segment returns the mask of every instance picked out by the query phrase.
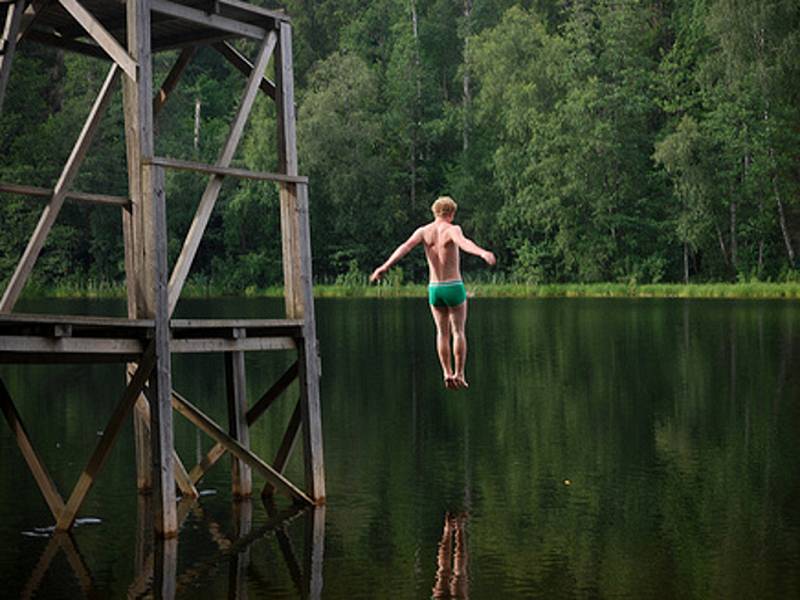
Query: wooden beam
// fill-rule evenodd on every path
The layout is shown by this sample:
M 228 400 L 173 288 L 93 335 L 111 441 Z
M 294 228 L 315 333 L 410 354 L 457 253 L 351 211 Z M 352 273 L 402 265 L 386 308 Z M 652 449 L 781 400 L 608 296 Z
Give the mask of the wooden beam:
M 253 68 L 252 63 L 231 44 L 226 41 L 213 44 L 213 48 L 219 52 L 233 66 L 248 78 Z M 276 95 L 275 87 L 275 83 L 264 76 L 259 84 L 260 89 L 268 96 L 274 100 Z
M 224 10 L 235 10 L 239 12 L 251 15 L 256 15 L 267 18 L 273 19 L 277 21 L 291 22 L 291 18 L 286 13 L 279 10 L 272 10 L 257 6 L 249 2 L 245 2 L 238 0 L 217 0 L 217 4 Z
M 14 336 L 0 336 L 0 352 L 25 354 L 34 353 L 71 354 L 107 355 L 137 356 L 142 353 L 144 346 L 140 340 L 126 339 L 115 339 L 87 337 L 66 337 L 58 338 L 39 336 L 12 335 Z
M 66 192 L 65 200 L 73 200 L 82 203 L 102 205 L 120 206 L 124 208 L 131 206 L 129 198 L 118 196 L 103 194 L 87 193 L 74 191 Z M 43 197 L 52 198 L 54 190 L 49 188 L 44 188 L 33 186 L 5 183 L 0 183 L 0 192 L 17 194 L 36 197 Z
M 221 352 L 256 351 L 292 350 L 297 347 L 294 338 L 283 337 L 267 337 L 236 339 L 202 338 L 172 339 L 171 344 L 171 352 L 176 353 L 198 353 Z
M 244 352 L 225 352 L 225 365 L 226 385 L 229 425 L 229 432 L 232 438 L 236 439 L 243 448 L 250 450 L 249 425 L 246 418 L 247 411 L 246 388 L 246 376 Z M 239 459 L 233 459 L 232 464 L 232 493 L 234 497 L 249 497 L 252 493 L 252 473 L 248 465 Z
M 151 0 L 152 10 L 158 13 L 165 14 L 186 21 L 237 35 L 259 40 L 263 39 L 267 32 L 261 27 L 232 19 L 166 0 Z
M 176 86 L 181 76 L 193 57 L 197 51 L 197 46 L 192 46 L 182 50 L 176 61 L 153 99 L 153 106 L 152 110 L 154 115 L 158 115 L 165 104 L 169 96 Z
M 230 167 L 224 167 L 191 161 L 164 157 L 154 157 L 148 161 L 151 164 L 173 169 L 191 171 L 215 175 L 228 176 L 263 181 L 268 181 L 294 183 L 307 183 L 309 179 L 305 176 L 296 175 L 292 176 L 279 173 L 275 173 L 252 171 L 246 169 Z
M 104 430 L 101 438 L 64 508 L 57 519 L 56 529 L 63 531 L 70 529 L 84 500 L 106 460 L 121 428 L 125 419 L 139 395 L 156 362 L 156 354 L 155 343 L 151 343 L 147 350 L 142 357 L 135 374 L 129 383 L 122 397 Z
M 76 0 L 58 0 L 62 6 L 84 29 L 90 37 L 94 39 L 97 43 L 128 76 L 131 80 L 136 81 L 137 77 L 137 63 L 127 52 L 123 47 L 89 11 Z
M 208 417 L 179 394 L 173 391 L 172 397 L 173 407 L 185 417 L 208 435 L 222 444 L 232 455 L 248 464 L 253 470 L 257 471 L 275 486 L 277 490 L 288 495 L 291 499 L 311 505 L 313 501 L 302 491 L 258 457 L 250 451 L 242 447 L 239 443 L 226 433 Z
M 103 60 L 109 60 L 109 56 L 97 45 L 78 41 L 38 30 L 31 29 L 24 37 L 24 42 L 32 42 L 74 52 Z
M 7 8 L 6 17 L 0 37 L 0 114 L 2 114 L 2 110 L 5 94 L 16 49 L 17 37 L 21 27 L 23 14 L 25 9 L 25 0 L 16 0 L 16 2 L 10 3 Z
M 298 402 L 291 416 L 272 466 L 279 472 L 283 473 L 293 450 L 301 424 L 302 417 L 301 398 Z M 273 486 L 268 481 L 262 489 L 262 496 L 272 496 L 274 492 Z
M 246 413 L 247 426 L 252 425 L 287 388 L 296 379 L 298 372 L 298 364 L 296 360 L 289 368 L 262 396 Z M 227 452 L 221 443 L 217 443 L 190 472 L 190 477 L 195 485 L 208 471 Z
M 169 315 L 173 313 L 211 214 L 213 208 L 222 186 L 223 178 L 215 174 L 210 180 L 201 199 L 195 216 L 187 234 L 182 250 L 175 264 L 169 284 Z M 258 53 L 256 64 L 247 83 L 244 96 L 236 115 L 224 147 L 216 165 L 222 167 L 228 167 L 232 160 L 254 102 L 258 88 L 258 84 L 262 77 L 277 40 L 275 32 L 270 32 L 264 40 Z
M 67 192 L 73 181 L 93 139 L 104 113 L 110 102 L 114 86 L 119 75 L 119 68 L 115 63 L 111 68 L 72 151 L 55 186 L 52 199 L 44 209 L 34 232 L 10 280 L 0 303 L 0 313 L 10 312 L 16 302 L 64 202 Z
M 31 442 L 21 418 L 5 385 L 0 378 L 0 407 L 15 437 L 21 452 L 27 464 L 55 519 L 58 519 L 64 508 L 64 502 L 43 462 Z

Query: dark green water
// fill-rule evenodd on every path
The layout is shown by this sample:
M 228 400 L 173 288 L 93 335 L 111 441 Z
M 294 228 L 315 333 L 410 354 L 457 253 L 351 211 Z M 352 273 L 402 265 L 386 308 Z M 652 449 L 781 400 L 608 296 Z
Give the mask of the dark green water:
M 176 583 L 179 597 L 225 598 L 245 591 L 248 598 L 293 598 L 320 590 L 323 598 L 430 598 L 435 589 L 473 598 L 800 598 L 800 350 L 800 307 L 797 303 L 657 300 L 477 300 L 470 304 L 468 392 L 445 392 L 433 348 L 433 327 L 424 300 L 322 300 L 317 306 L 323 361 L 323 411 L 328 494 L 323 559 L 313 571 L 306 534 L 313 516 L 301 513 L 277 534 L 272 529 L 231 550 L 236 534 L 226 459 L 200 485 L 207 493 L 186 520 L 179 538 Z M 132 427 L 128 424 L 80 515 L 102 520 L 76 528 L 70 553 L 59 550 L 47 566 L 49 538 L 26 535 L 53 522 L 5 424 L 0 429 L 0 577 L 4 597 L 17 597 L 24 591 L 43 598 L 125 597 L 137 576 L 137 520 Z M 123 389 L 120 366 L 2 366 L 0 372 L 62 494 L 74 483 Z M 213 356 L 175 359 L 174 387 L 224 424 L 223 359 Z M 183 303 L 182 316 L 279 317 L 281 301 L 227 300 Z M 249 398 L 258 397 L 290 362 L 289 354 L 247 355 Z M 264 457 L 273 454 L 297 394 L 292 388 L 268 421 L 257 424 L 252 444 Z M 176 414 L 175 431 L 179 453 L 188 464 L 212 445 Z M 117 303 L 36 302 L 20 310 L 122 314 Z M 447 513 L 459 531 L 458 544 L 440 547 Z M 252 503 L 254 531 L 269 521 L 263 505 Z M 449 578 L 436 562 L 457 553 L 457 571 Z M 298 463 L 288 471 L 300 481 Z

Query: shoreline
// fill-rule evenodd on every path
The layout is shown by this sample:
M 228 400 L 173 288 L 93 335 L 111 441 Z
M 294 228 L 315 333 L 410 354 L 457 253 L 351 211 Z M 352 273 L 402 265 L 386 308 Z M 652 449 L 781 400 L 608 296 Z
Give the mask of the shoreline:
M 466 285 L 471 298 L 658 298 L 759 299 L 800 299 L 800 282 L 781 283 L 763 282 L 737 283 L 653 284 L 601 283 L 593 284 L 547 284 L 537 285 L 471 282 L 467 280 Z M 427 286 L 422 284 L 380 285 L 315 284 L 314 297 L 319 298 L 404 298 L 427 296 Z M 121 285 L 103 283 L 78 287 L 70 285 L 46 287 L 36 287 L 22 295 L 26 298 L 125 299 L 125 288 Z M 260 288 L 252 287 L 239 291 L 222 290 L 212 285 L 188 284 L 181 296 L 185 298 L 219 298 L 228 297 L 271 298 L 283 296 L 283 288 L 279 286 Z

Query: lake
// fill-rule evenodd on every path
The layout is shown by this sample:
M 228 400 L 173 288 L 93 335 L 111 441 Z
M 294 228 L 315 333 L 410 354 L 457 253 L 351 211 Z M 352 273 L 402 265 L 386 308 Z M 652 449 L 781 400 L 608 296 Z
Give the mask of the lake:
M 574 299 L 513 300 L 478 298 L 469 303 L 469 391 L 445 391 L 433 345 L 433 325 L 425 300 L 318 300 L 317 317 L 323 364 L 322 402 L 328 501 L 325 510 L 275 519 L 259 500 L 232 505 L 229 460 L 223 459 L 201 483 L 202 498 L 188 512 L 177 543 L 178 561 L 171 575 L 178 597 L 322 598 L 781 598 L 800 597 L 800 308 L 797 302 L 765 301 Z M 139 531 L 132 426 L 128 423 L 79 516 L 85 519 L 67 540 L 49 536 L 50 514 L 5 423 L 0 428 L 0 575 L 4 597 L 64 598 L 145 596 L 151 593 L 139 570 L 148 562 L 147 542 Z M 0 366 L 2 377 L 62 494 L 72 488 L 123 390 L 123 374 L 120 365 Z M 221 423 L 225 423 L 224 369 L 221 355 L 174 358 L 173 386 Z M 281 299 L 183 300 L 177 316 L 269 318 L 281 316 Z M 294 387 L 251 431 L 252 445 L 262 457 L 274 454 L 298 394 Z M 247 354 L 248 398 L 257 398 L 293 360 L 289 352 Z M 118 301 L 26 301 L 18 310 L 123 315 L 125 307 Z M 214 444 L 175 414 L 176 449 L 189 467 Z M 294 480 L 303 481 L 297 456 L 287 469 Z M 243 513 L 252 516 L 248 535 L 239 541 Z

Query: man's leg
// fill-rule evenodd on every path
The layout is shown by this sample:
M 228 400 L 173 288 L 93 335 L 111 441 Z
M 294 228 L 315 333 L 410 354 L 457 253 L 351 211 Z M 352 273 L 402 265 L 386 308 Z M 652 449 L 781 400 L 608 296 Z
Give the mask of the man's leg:
M 467 355 L 466 322 L 467 318 L 467 301 L 455 307 L 449 309 L 450 322 L 452 330 L 453 340 L 453 352 L 455 359 L 455 378 L 456 386 L 460 388 L 465 388 L 469 387 L 465 377 L 465 366 Z
M 431 310 L 437 331 L 436 338 L 436 344 L 437 352 L 443 372 L 444 382 L 446 387 L 452 387 L 454 375 L 451 364 L 450 335 L 451 330 L 450 326 L 449 309 L 446 307 L 436 307 L 431 304 Z

